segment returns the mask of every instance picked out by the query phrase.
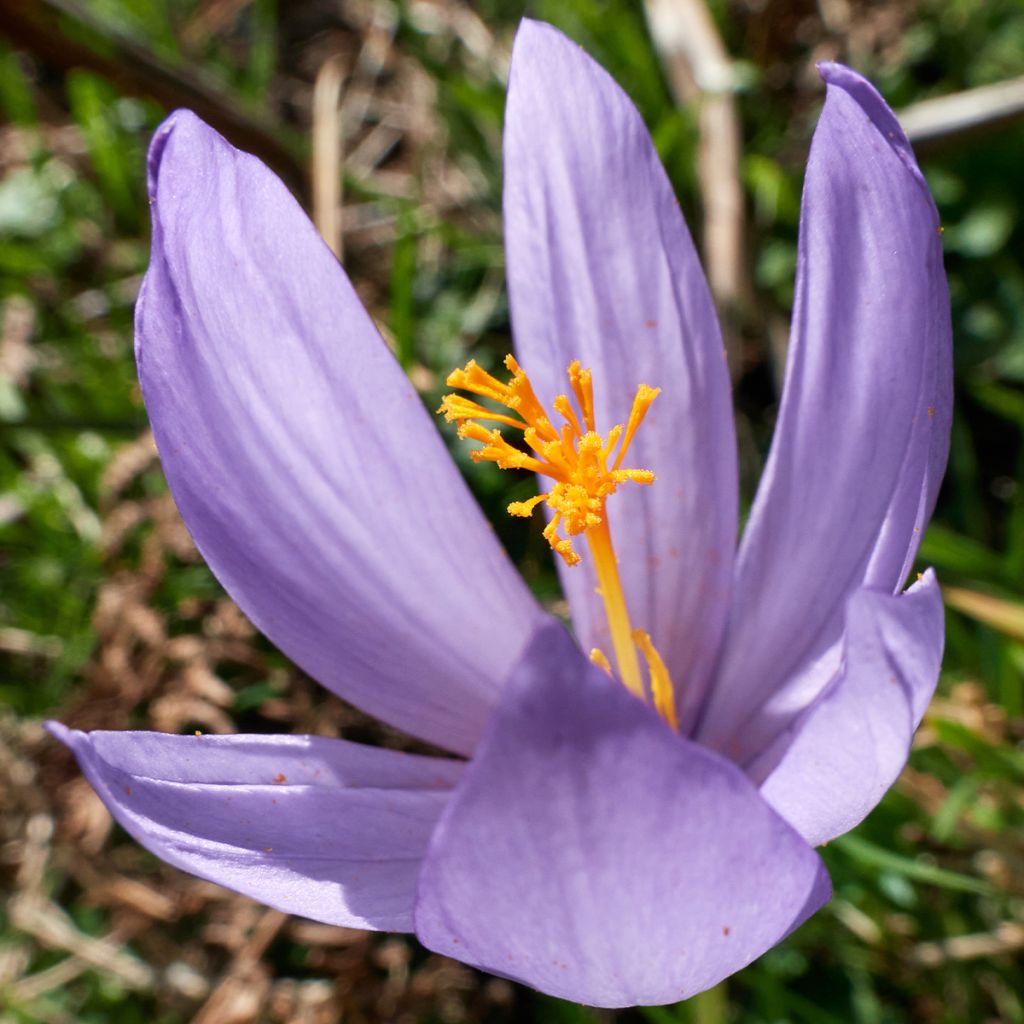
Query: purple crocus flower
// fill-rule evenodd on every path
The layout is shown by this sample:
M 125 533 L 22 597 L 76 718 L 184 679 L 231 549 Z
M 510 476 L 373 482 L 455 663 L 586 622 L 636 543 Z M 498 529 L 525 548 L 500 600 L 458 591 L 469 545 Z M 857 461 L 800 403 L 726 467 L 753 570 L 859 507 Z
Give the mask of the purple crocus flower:
M 408 755 L 320 737 L 78 733 L 52 724 L 118 821 L 144 845 L 175 865 L 285 910 L 336 925 L 415 932 L 427 947 L 558 996 L 603 1006 L 672 1002 L 711 986 L 785 937 L 829 898 L 829 881 L 814 847 L 860 822 L 898 775 L 938 674 L 943 638 L 941 599 L 931 572 L 902 592 L 946 462 L 950 415 L 950 329 L 937 214 L 903 131 L 874 88 L 846 67 L 821 65 L 828 94 L 806 169 L 792 338 L 777 435 L 737 554 L 737 459 L 723 346 L 704 277 L 675 198 L 637 111 L 606 73 L 550 26 L 524 21 L 515 42 L 505 129 L 505 224 L 509 287 L 519 363 L 508 386 L 470 365 L 450 382 L 509 409 L 450 396 L 444 408 L 487 459 L 541 471 L 576 640 L 538 608 L 476 507 L 433 425 L 332 256 L 279 180 L 188 112 L 173 114 L 157 132 L 149 156 L 154 249 L 136 314 L 139 373 L 166 475 L 184 519 L 213 571 L 261 631 L 324 686 L 395 727 L 451 751 L 458 759 Z

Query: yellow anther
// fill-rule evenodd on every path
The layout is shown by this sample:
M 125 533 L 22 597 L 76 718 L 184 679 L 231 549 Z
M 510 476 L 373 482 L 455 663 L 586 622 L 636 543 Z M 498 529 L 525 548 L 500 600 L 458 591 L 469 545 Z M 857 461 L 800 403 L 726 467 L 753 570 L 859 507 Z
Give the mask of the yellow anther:
M 486 443 L 490 443 L 495 434 L 500 437 L 500 432 L 494 429 L 488 429 L 471 420 L 467 420 L 459 423 L 457 430 L 459 438 L 465 440 L 474 440 Z
M 526 501 L 512 502 L 507 507 L 507 513 L 513 516 L 527 518 L 531 516 L 534 508 L 543 501 L 548 495 L 542 493 Z
M 612 470 L 612 477 L 619 483 L 629 481 L 635 482 L 644 485 L 648 485 L 654 482 L 655 478 L 654 473 L 648 470 L 634 469 L 629 469 L 625 470 Z
M 562 538 L 556 533 L 563 514 L 559 511 L 556 511 L 548 525 L 544 528 L 543 535 L 556 553 L 561 556 L 568 566 L 579 564 L 580 558 L 575 551 L 570 540 Z
M 654 646 L 648 634 L 644 630 L 637 629 L 632 632 L 632 639 L 643 655 L 647 664 L 651 693 L 655 707 L 661 716 L 674 730 L 678 731 L 679 726 L 676 708 L 674 691 L 668 671 L 660 654 Z
M 514 376 L 507 387 L 510 397 L 506 403 L 507 407 L 513 409 L 543 437 L 549 440 L 557 440 L 558 436 L 551 424 L 546 412 L 534 393 L 531 382 L 510 353 L 505 359 L 505 366 Z
M 649 485 L 655 478 L 650 470 L 621 468 L 624 451 L 660 390 L 643 385 L 638 388 L 627 425 L 615 425 L 604 438 L 595 427 L 592 373 L 574 360 L 566 373 L 579 410 L 574 409 L 568 394 L 557 395 L 553 406 L 564 422 L 557 430 L 520 365 L 510 354 L 503 362 L 513 377 L 504 384 L 473 361 L 448 376 L 448 384 L 503 404 L 509 413 L 493 411 L 466 397 L 455 394 L 445 395 L 440 410 L 449 421 L 458 423 L 459 438 L 476 441 L 484 445 L 470 456 L 477 461 L 492 461 L 501 468 L 531 470 L 555 481 L 552 490 L 541 496 L 557 516 L 543 533 L 554 551 L 570 565 L 579 561 L 570 539 L 599 525 L 605 518 L 604 501 L 625 482 Z M 521 429 L 527 452 L 510 444 L 497 428 L 483 427 L 482 421 Z M 539 502 L 511 504 L 510 515 L 526 516 Z M 608 466 L 621 439 L 623 445 Z
M 654 401 L 660 393 L 661 388 L 652 388 L 645 384 L 641 384 L 636 393 L 630 415 L 627 422 L 625 436 L 613 468 L 618 469 L 631 443 L 636 432 Z
M 505 404 L 509 396 L 509 388 L 481 368 L 475 361 L 471 360 L 465 368 L 452 371 L 446 381 L 447 386 L 469 391 Z
M 572 406 L 567 395 L 561 394 L 555 397 L 554 404 L 556 410 L 567 422 L 567 426 L 575 436 L 580 437 L 584 432 L 581 427 L 575 411 Z
M 622 424 L 613 427 L 608 435 L 607 443 L 604 447 L 602 455 L 605 460 L 609 457 L 622 434 Z M 621 453 L 617 462 L 621 461 Z
M 494 422 L 521 429 L 525 426 L 522 422 L 512 417 L 492 411 L 474 401 L 455 394 L 450 394 L 445 396 L 440 407 L 437 411 L 444 414 L 446 421 L 455 422 L 470 420 L 484 420 Z
M 578 403 L 588 430 L 595 430 L 593 402 L 592 379 L 591 371 L 587 369 L 581 369 L 579 361 L 572 361 L 567 371 L 571 387 Z
M 613 426 L 604 437 L 596 430 L 592 372 L 573 360 L 566 372 L 575 408 L 568 394 L 556 395 L 553 406 L 563 422 L 556 428 L 519 363 L 510 355 L 503 361 L 512 378 L 505 384 L 472 362 L 448 375 L 448 385 L 500 403 L 509 413 L 496 412 L 458 394 L 445 395 L 440 410 L 449 422 L 457 422 L 459 438 L 477 441 L 484 446 L 470 453 L 475 461 L 490 461 L 505 469 L 526 469 L 553 480 L 551 489 L 530 499 L 508 504 L 508 514 L 528 518 L 542 502 L 551 509 L 551 517 L 542 534 L 553 550 L 570 567 L 581 561 L 571 539 L 584 534 L 592 557 L 606 614 L 620 680 L 636 697 L 646 698 L 638 651 L 644 655 L 654 706 L 673 728 L 678 728 L 672 687 L 666 667 L 647 634 L 631 627 L 606 513 L 606 500 L 624 483 L 651 485 L 656 477 L 649 469 L 622 468 L 623 458 L 660 389 L 641 384 L 637 390 L 627 422 Z M 481 421 L 520 429 L 526 450 L 510 445 L 498 427 L 484 427 Z M 610 673 L 611 665 L 602 651 L 594 649 L 590 659 Z
M 589 657 L 591 662 L 596 666 L 602 669 L 611 676 L 612 672 L 610 663 L 603 651 L 598 648 L 593 648 L 590 653 Z

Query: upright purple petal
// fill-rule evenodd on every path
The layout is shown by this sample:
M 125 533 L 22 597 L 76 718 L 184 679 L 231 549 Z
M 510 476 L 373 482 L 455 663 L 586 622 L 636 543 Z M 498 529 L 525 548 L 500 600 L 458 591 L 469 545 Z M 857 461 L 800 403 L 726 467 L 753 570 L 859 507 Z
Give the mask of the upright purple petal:
M 409 930 L 419 865 L 436 821 L 463 767 L 461 762 L 396 753 L 318 737 L 266 736 L 185 736 L 140 732 L 80 732 L 49 722 L 49 730 L 74 752 L 84 773 L 119 823 L 146 848 L 179 868 L 252 897 L 272 907 L 330 924 L 386 930 Z
M 370 713 L 406 731 L 460 752 L 471 752 L 502 680 L 524 645 L 538 611 L 448 458 L 431 418 L 383 343 L 342 270 L 280 181 L 255 158 L 239 152 L 193 115 L 179 111 L 160 128 L 149 155 L 154 251 L 136 316 L 139 374 L 162 461 L 180 512 L 212 570 L 262 631 L 313 677 Z
M 577 46 L 548 25 L 523 20 L 513 50 L 504 139 L 504 209 L 509 288 L 517 355 L 545 403 L 568 390 L 564 371 L 574 358 L 593 369 L 598 431 L 626 422 L 637 386 L 643 382 L 663 389 L 632 444 L 626 464 L 653 470 L 658 478 L 652 487 L 624 486 L 609 502 L 610 522 L 628 604 L 636 625 L 650 632 L 676 682 L 683 726 L 692 719 L 716 655 L 728 601 L 736 532 L 736 458 L 728 375 L 720 333 L 706 282 L 676 199 L 638 111 L 615 82 Z M 582 646 L 611 650 L 592 566 L 584 554 L 584 564 L 560 571 Z
M 951 335 L 938 215 L 904 134 L 874 88 L 846 67 L 821 65 L 828 88 L 826 103 L 813 141 L 804 189 L 794 323 L 782 405 L 773 445 L 738 556 L 733 604 L 721 669 L 699 736 L 742 761 L 765 748 L 791 719 L 794 703 L 788 682 L 839 639 L 846 600 L 862 586 L 895 593 L 902 585 L 933 506 L 947 456 L 951 405 Z
M 902 596 L 864 589 L 852 597 L 847 608 L 842 670 L 827 690 L 792 729 L 794 734 L 782 758 L 760 787 L 763 797 L 813 846 L 846 832 L 866 817 L 897 778 L 907 759 L 913 733 L 919 724 L 937 683 L 942 654 L 944 629 L 942 598 L 931 570 Z
M 560 626 L 540 630 L 510 680 L 487 733 L 440 820 L 423 866 L 415 915 L 416 934 L 430 948 L 563 998 L 600 1006 L 666 1003 L 698 993 L 751 961 L 795 928 L 828 898 L 829 884 L 818 856 L 765 802 L 735 765 L 675 734 L 646 706 L 585 660 Z

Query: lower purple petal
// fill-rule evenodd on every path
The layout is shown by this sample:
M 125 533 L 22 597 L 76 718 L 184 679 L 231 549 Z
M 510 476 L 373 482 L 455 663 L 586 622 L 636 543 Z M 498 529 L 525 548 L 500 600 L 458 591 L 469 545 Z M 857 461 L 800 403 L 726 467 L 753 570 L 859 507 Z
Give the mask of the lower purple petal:
M 937 683 L 943 647 L 944 627 L 941 594 L 932 571 L 900 597 L 866 589 L 853 596 L 847 610 L 843 666 L 833 683 L 795 728 L 787 750 L 761 786 L 761 795 L 814 846 L 848 831 L 866 817 L 897 778 L 907 759 L 913 733 L 919 724 Z
M 731 762 L 674 734 L 650 709 L 585 660 L 560 626 L 539 630 L 509 682 L 480 747 L 442 815 L 423 864 L 415 913 L 416 934 L 429 948 L 560 997 L 608 1007 L 676 1001 L 702 991 L 753 960 L 790 932 L 827 899 L 831 888 L 818 856 L 763 800 L 747 778 Z
M 257 899 L 271 907 L 330 924 L 384 930 L 410 930 L 417 875 L 431 833 L 462 769 L 462 762 L 396 753 L 325 738 L 280 736 L 183 736 L 141 732 L 80 732 L 51 721 L 47 728 L 74 752 L 83 771 L 116 820 L 146 848 L 177 867 Z

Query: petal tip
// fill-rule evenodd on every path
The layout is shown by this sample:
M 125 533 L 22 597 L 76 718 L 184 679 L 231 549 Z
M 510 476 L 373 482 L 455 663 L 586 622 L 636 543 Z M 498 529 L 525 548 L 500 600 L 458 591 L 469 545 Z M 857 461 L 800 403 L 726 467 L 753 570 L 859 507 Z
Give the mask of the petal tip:
M 921 590 L 932 590 L 938 588 L 938 580 L 934 568 L 928 567 L 917 575 L 911 586 L 907 588 L 907 593 L 915 592 Z
M 152 137 L 147 155 L 147 192 L 151 204 L 155 204 L 158 196 L 158 186 L 162 175 L 166 175 L 176 187 L 171 190 L 170 195 L 187 194 L 194 182 L 210 172 L 211 165 L 222 152 L 239 152 L 217 131 L 190 109 L 180 108 L 171 113 L 157 128 Z
M 86 739 L 85 734 L 77 730 L 71 729 L 62 723 L 55 720 L 46 720 L 43 724 L 44 728 L 51 737 L 59 741 L 73 751 L 77 751 L 82 741 Z
M 565 38 L 562 33 L 549 23 L 534 18 L 524 17 L 520 20 L 515 37 L 516 43 L 525 42 L 530 43 L 553 38 Z
M 819 61 L 816 66 L 820 76 L 830 90 L 835 87 L 848 95 L 863 111 L 886 141 L 896 152 L 914 176 L 924 185 L 924 180 L 919 169 L 911 144 L 895 114 L 876 87 L 867 79 L 846 65 L 830 61 Z
M 147 183 L 150 200 L 155 199 L 157 183 L 161 162 L 168 142 L 173 134 L 194 134 L 198 132 L 213 132 L 213 130 L 193 112 L 186 108 L 179 108 L 172 112 L 157 128 L 152 137 L 147 156 Z
M 585 56 L 583 49 L 558 29 L 547 22 L 529 18 L 522 18 L 516 32 L 513 46 L 512 67 L 520 65 L 527 59 L 563 59 L 574 52 Z
M 816 62 L 815 66 L 821 78 L 827 85 L 839 82 L 845 74 L 860 78 L 860 76 L 846 65 L 835 61 L 823 60 Z

